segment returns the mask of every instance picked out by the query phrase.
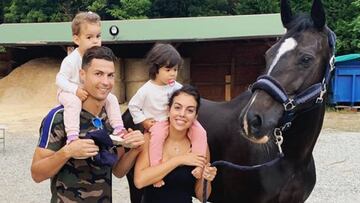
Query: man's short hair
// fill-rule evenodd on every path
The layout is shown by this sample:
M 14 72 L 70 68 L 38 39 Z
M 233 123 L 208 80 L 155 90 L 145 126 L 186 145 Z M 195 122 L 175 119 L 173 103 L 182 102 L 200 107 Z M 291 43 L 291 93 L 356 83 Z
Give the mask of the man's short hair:
M 72 21 L 72 26 L 71 24 L 72 31 L 72 35 L 79 35 L 81 30 L 81 25 L 85 23 L 99 23 L 99 26 L 101 20 L 99 15 L 93 12 L 89 11 L 90 12 L 80 12 L 76 15 Z
M 113 52 L 110 48 L 103 46 L 99 47 L 95 46 L 87 50 L 84 54 L 82 60 L 82 69 L 87 69 L 91 63 L 93 59 L 102 59 L 113 62 L 115 65 L 115 63 L 117 59 Z

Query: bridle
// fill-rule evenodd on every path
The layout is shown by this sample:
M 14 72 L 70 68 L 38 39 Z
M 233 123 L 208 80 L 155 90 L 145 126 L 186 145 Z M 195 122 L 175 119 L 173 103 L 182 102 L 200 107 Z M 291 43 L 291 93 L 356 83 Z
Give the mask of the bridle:
M 331 56 L 329 61 L 326 66 L 326 70 L 322 80 L 318 83 L 314 84 L 308 88 L 296 95 L 291 97 L 287 94 L 285 90 L 281 85 L 276 79 L 269 75 L 263 75 L 259 77 L 256 82 L 251 85 L 250 89 L 253 93 L 257 90 L 262 90 L 271 96 L 274 100 L 278 102 L 282 105 L 284 109 L 284 113 L 279 123 L 277 128 L 274 129 L 273 134 L 280 153 L 282 153 L 281 145 L 283 141 L 283 132 L 289 129 L 296 115 L 304 111 L 314 108 L 318 106 L 324 102 L 324 96 L 327 91 L 327 88 L 330 80 L 331 74 L 335 67 L 334 65 L 335 59 L 335 51 L 336 37 L 335 33 L 328 29 L 328 42 L 331 49 Z

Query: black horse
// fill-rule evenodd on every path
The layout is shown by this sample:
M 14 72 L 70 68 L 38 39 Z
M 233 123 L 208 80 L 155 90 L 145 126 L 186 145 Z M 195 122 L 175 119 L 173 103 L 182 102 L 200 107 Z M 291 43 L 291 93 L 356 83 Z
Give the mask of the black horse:
M 241 165 L 256 165 L 275 159 L 281 150 L 285 156 L 273 165 L 247 171 L 240 171 L 225 167 L 219 167 L 218 174 L 212 184 L 213 188 L 209 201 L 221 203 L 236 202 L 304 202 L 309 196 L 316 182 L 315 166 L 312 154 L 313 149 L 321 130 L 325 110 L 323 100 L 331 67 L 334 49 L 334 34 L 325 24 L 325 14 L 320 0 L 314 0 L 310 16 L 304 14 L 293 16 L 287 0 L 281 0 L 281 17 L 283 24 L 287 31 L 281 39 L 266 52 L 266 71 L 265 76 L 260 77 L 250 90 L 243 93 L 229 102 L 214 102 L 206 100 L 202 100 L 199 116 L 199 120 L 207 131 L 212 162 L 219 160 L 224 160 Z M 139 191 L 133 187 L 131 173 L 128 177 L 130 186 L 132 203 L 139 202 Z M 131 127 L 131 118 L 127 111 L 123 118 L 126 126 Z

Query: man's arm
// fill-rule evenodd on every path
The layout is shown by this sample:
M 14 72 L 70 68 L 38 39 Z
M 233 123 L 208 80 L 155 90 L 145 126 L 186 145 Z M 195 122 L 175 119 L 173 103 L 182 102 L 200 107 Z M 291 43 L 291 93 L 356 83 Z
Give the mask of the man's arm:
M 35 150 L 33 157 L 31 168 L 31 174 L 34 181 L 38 183 L 42 181 L 52 177 L 58 173 L 58 172 L 71 157 L 79 156 L 86 157 L 90 157 L 95 156 L 98 152 L 99 148 L 95 145 L 93 140 L 87 139 L 79 139 L 74 141 L 68 145 L 66 145 L 56 152 L 49 149 L 38 147 Z
M 138 130 L 134 131 L 130 130 L 129 128 L 129 133 L 125 135 L 125 140 L 123 141 L 127 144 L 130 144 L 133 148 L 129 150 L 129 151 L 125 153 L 125 149 L 123 147 L 119 147 L 117 148 L 119 159 L 119 160 L 113 168 L 113 173 L 116 177 L 120 178 L 126 175 L 128 172 L 133 166 L 139 153 L 143 150 L 143 145 L 145 142 L 143 134 L 139 131 Z
M 38 147 L 35 150 L 33 157 L 31 168 L 31 174 L 34 181 L 38 183 L 51 177 L 55 175 L 62 167 L 68 160 L 70 158 L 68 154 L 64 148 L 56 152 L 55 152 L 51 150 Z

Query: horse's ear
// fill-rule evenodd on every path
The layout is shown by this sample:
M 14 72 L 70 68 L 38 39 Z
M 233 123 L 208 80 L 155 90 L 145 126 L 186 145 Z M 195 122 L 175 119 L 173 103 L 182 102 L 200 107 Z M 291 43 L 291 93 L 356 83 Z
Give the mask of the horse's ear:
M 313 20 L 314 24 L 314 26 L 318 28 L 318 29 L 322 29 L 324 27 L 326 19 L 325 18 L 325 12 L 321 0 L 314 0 L 312 5 L 311 16 Z
M 292 13 L 288 0 L 281 0 L 280 4 L 281 12 L 281 17 L 282 23 L 285 28 L 289 29 L 289 24 L 292 20 Z

